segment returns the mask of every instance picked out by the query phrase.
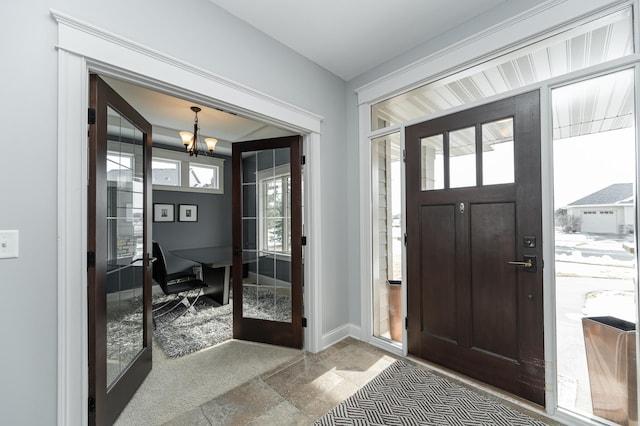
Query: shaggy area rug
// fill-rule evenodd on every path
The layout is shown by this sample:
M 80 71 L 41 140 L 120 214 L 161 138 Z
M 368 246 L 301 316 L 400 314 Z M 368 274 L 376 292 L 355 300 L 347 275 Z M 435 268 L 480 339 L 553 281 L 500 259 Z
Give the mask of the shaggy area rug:
M 193 307 L 189 308 L 181 304 L 167 313 L 169 309 L 175 305 L 175 297 L 161 294 L 153 297 L 154 335 L 158 343 L 168 357 L 177 358 L 223 342 L 232 338 L 233 311 L 232 300 L 226 305 L 220 305 L 211 299 L 200 298 Z M 132 299 L 125 314 L 115 315 L 107 322 L 107 358 L 113 361 L 108 372 L 109 377 L 116 377 L 120 372 L 118 365 L 128 362 L 134 358 L 141 348 L 142 336 L 142 308 L 138 299 Z M 268 292 L 258 291 L 254 288 L 249 287 L 245 289 L 243 301 L 243 313 L 245 317 L 285 322 L 291 322 L 291 301 L 289 296 Z M 163 307 L 167 301 L 174 301 Z
M 166 309 L 160 309 L 154 313 L 154 336 L 166 355 L 171 358 L 177 358 L 223 342 L 232 338 L 232 304 L 220 305 L 214 302 L 200 299 L 192 308 L 188 309 L 182 304 L 170 312 L 160 316 Z M 154 310 L 163 304 L 167 298 L 154 299 Z
M 210 299 L 199 299 L 193 307 L 189 309 L 182 304 L 167 314 L 161 315 L 166 309 L 158 309 L 169 297 L 161 296 L 153 300 L 154 310 L 154 336 L 168 357 L 175 358 L 189 354 L 231 339 L 233 319 L 232 297 L 227 305 L 220 305 Z M 288 295 L 276 294 L 272 291 L 262 293 L 251 287 L 247 287 L 244 291 L 243 300 L 243 317 L 286 322 L 291 322 L 291 300 Z
M 522 425 L 541 426 L 547 424 L 504 405 L 495 400 L 454 383 L 444 378 L 401 361 L 396 361 L 357 392 L 315 422 L 316 426 L 351 425 L 432 425 L 436 426 L 455 425 Z

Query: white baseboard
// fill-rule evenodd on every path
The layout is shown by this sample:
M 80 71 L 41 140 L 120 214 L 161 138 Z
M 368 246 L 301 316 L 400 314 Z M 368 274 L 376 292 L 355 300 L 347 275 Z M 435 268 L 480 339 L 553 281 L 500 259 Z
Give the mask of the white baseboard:
M 321 341 L 321 346 L 320 350 L 323 350 L 331 346 L 348 337 L 351 337 L 358 340 L 362 340 L 361 337 L 361 328 L 353 324 L 347 324 L 340 326 L 327 333 L 323 334 Z

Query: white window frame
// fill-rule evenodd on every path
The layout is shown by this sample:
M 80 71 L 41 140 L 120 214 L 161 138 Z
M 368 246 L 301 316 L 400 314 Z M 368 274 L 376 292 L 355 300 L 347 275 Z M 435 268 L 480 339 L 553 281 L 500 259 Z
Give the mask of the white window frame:
M 189 170 L 188 172 L 189 180 L 188 184 L 189 188 L 198 188 L 214 190 L 220 189 L 220 167 L 216 165 L 202 164 L 204 163 L 189 162 Z M 215 177 L 215 186 L 208 187 L 195 186 L 191 184 L 193 174 L 192 169 L 193 168 L 208 169 L 212 170 Z
M 257 211 L 258 215 L 258 246 L 260 251 L 263 252 L 277 255 L 277 257 L 290 258 L 291 246 L 291 242 L 283 238 L 283 244 L 286 244 L 288 250 L 270 250 L 266 241 L 268 237 L 267 235 L 268 231 L 263 219 L 267 217 L 264 211 L 266 207 L 265 192 L 264 194 L 265 186 L 264 181 L 278 179 L 283 181 L 284 193 L 284 198 L 283 202 L 285 206 L 285 227 L 284 225 L 285 235 L 290 235 L 291 221 L 287 220 L 287 213 L 290 218 L 291 210 L 291 201 L 289 193 L 286 189 L 287 185 L 287 181 L 291 176 L 290 164 L 286 164 L 263 170 L 257 173 L 258 195 Z
M 166 158 L 167 157 L 152 156 L 152 174 L 155 169 L 153 166 L 153 161 L 159 161 L 176 164 L 177 168 L 178 177 L 176 185 L 167 185 L 153 184 L 154 187 L 162 186 L 166 186 L 174 188 L 180 187 L 182 179 L 181 178 L 182 162 L 178 160 Z
M 159 190 L 185 192 L 192 192 L 214 194 L 224 194 L 224 165 L 225 159 L 203 155 L 197 157 L 193 156 L 189 156 L 186 152 L 181 152 L 158 148 L 153 148 L 152 153 L 152 158 L 159 160 L 180 161 L 180 185 L 177 186 L 169 185 L 152 184 L 153 190 Z M 190 164 L 202 165 L 216 168 L 218 172 L 218 188 L 207 188 L 191 187 L 189 182 Z

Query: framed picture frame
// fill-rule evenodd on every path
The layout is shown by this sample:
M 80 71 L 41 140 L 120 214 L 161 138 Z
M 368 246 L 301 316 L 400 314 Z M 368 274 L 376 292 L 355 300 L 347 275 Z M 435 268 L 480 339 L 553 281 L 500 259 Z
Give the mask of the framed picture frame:
M 153 222 L 175 222 L 175 209 L 174 204 L 158 203 L 153 203 Z
M 181 222 L 198 222 L 198 206 L 193 204 L 179 204 L 179 215 L 178 220 Z

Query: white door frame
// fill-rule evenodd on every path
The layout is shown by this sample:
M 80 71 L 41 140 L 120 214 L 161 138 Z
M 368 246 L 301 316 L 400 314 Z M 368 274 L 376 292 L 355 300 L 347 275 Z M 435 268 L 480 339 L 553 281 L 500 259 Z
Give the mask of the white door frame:
M 190 99 L 201 104 L 220 107 L 303 134 L 303 145 L 307 160 L 305 167 L 305 198 L 304 221 L 309 243 L 305 248 L 304 296 L 305 304 L 304 309 L 309 325 L 304 334 L 305 349 L 313 353 L 321 349 L 321 295 L 317 283 L 321 281 L 321 220 L 310 212 L 320 207 L 320 150 L 322 117 L 234 82 L 98 28 L 57 11 L 50 10 L 58 25 L 58 207 L 58 257 L 57 261 L 58 309 L 58 341 L 57 420 L 60 425 L 80 425 L 88 423 L 88 361 L 87 284 L 86 263 L 87 241 L 87 135 L 88 81 L 89 73 L 94 72 L 127 81 L 131 83 Z

